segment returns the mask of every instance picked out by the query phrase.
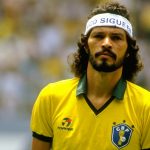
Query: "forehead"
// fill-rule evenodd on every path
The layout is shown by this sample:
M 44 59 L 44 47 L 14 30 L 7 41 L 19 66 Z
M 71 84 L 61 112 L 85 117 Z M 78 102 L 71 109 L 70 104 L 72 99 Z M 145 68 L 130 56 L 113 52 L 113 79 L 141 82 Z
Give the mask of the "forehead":
M 122 29 L 117 27 L 96 27 L 91 30 L 92 35 L 94 33 L 106 33 L 115 34 L 119 34 L 125 36 L 126 36 L 126 32 Z

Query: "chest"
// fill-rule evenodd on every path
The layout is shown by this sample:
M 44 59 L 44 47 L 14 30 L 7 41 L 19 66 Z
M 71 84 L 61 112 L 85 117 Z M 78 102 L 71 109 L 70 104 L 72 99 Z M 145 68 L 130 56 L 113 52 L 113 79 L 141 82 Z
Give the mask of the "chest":
M 65 149 L 63 150 L 78 149 L 78 150 L 85 149 L 87 150 L 96 149 L 94 150 L 101 149 L 105 150 L 110 149 L 117 149 L 121 148 L 131 150 L 134 144 L 135 150 L 140 149 L 139 144 L 140 146 L 140 123 L 136 120 L 138 120 L 136 114 L 134 116 L 131 108 L 131 110 L 126 109 L 128 108 L 127 104 L 122 103 L 118 103 L 115 99 L 109 103 L 104 107 L 98 110 L 94 110 L 93 106 L 87 102 L 83 97 L 81 99 L 65 103 L 64 107 L 59 106 L 53 116 L 53 134 L 54 132 L 53 143 L 54 147 L 57 147 L 58 143 Z

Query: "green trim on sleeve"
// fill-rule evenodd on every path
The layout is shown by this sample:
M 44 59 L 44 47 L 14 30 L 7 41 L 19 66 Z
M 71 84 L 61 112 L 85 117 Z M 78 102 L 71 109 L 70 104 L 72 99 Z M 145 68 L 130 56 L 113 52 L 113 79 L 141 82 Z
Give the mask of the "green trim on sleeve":
M 35 132 L 32 132 L 32 135 L 33 137 L 38 139 L 42 141 L 51 143 L 52 141 L 52 137 L 47 137 L 43 135 L 41 135 Z

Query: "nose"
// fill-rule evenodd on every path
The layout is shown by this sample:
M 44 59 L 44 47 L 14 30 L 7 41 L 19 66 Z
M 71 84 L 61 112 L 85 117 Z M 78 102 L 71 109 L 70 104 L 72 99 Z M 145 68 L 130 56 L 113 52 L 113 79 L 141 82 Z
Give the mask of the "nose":
M 111 49 L 112 47 L 111 39 L 109 37 L 105 37 L 103 40 L 102 44 L 102 48 L 104 48 Z

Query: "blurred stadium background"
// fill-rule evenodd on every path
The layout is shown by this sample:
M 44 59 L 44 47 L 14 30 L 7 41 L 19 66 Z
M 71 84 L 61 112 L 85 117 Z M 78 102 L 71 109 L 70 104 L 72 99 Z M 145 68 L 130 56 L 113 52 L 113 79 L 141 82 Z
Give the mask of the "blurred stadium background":
M 84 26 L 87 20 L 86 16 L 92 8 L 100 2 L 104 2 L 107 0 L 28 0 L 0 0 L 1 3 L 0 8 L 0 150 L 29 150 L 31 146 L 31 132 L 29 127 L 30 121 L 30 117 L 33 104 L 39 92 L 47 83 L 56 81 L 58 80 L 72 77 L 67 62 L 67 55 L 72 52 L 77 48 L 76 43 L 81 34 L 84 30 Z M 141 49 L 141 55 L 145 66 L 141 73 L 138 76 L 136 82 L 150 91 L 150 71 L 149 67 L 150 63 L 150 49 L 149 51 L 150 43 L 150 0 L 119 0 L 128 7 L 132 15 L 131 21 L 132 20 L 134 28 L 134 32 L 137 37 L 137 40 Z

